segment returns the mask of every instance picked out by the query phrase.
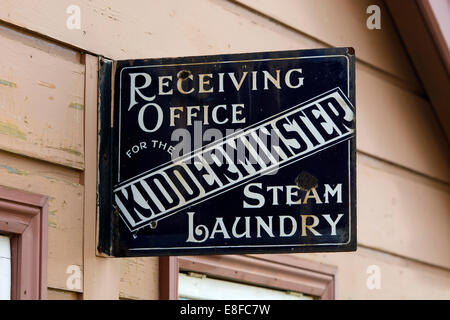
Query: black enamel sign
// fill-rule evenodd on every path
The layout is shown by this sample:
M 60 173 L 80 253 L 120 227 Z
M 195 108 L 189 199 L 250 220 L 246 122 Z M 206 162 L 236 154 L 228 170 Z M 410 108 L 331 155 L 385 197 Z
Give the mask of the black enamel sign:
M 355 56 L 352 48 L 325 49 L 174 58 L 115 61 L 101 59 L 99 81 L 100 142 L 99 147 L 99 251 L 107 255 L 124 256 L 349 251 L 356 249 L 356 214 Z

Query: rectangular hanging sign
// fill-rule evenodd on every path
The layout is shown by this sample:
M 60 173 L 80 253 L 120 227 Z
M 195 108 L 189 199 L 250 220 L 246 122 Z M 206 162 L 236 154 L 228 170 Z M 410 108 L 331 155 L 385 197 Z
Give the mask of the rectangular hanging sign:
M 323 49 L 156 59 L 112 61 L 100 58 L 99 70 L 99 187 L 98 252 L 110 256 L 136 256 L 214 254 L 356 251 L 356 192 L 355 57 L 353 48 Z

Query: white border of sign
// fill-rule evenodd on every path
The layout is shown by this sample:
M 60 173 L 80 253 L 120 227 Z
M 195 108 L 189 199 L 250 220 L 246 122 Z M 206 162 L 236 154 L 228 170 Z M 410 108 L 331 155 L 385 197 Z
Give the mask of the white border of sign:
M 215 246 L 200 246 L 178 247 L 163 247 L 129 248 L 130 251 L 140 251 L 144 250 L 148 251 L 155 250 L 162 250 L 173 249 L 177 250 L 190 249 L 201 249 L 224 248 L 241 248 L 274 247 L 296 247 L 307 246 L 311 247 L 318 246 L 333 246 L 346 245 L 351 242 L 351 220 L 352 216 L 351 211 L 351 170 L 350 166 L 351 158 L 351 141 L 347 139 L 348 151 L 348 157 L 347 161 L 348 165 L 348 182 L 349 188 L 348 190 L 349 222 L 348 226 L 349 230 L 347 242 L 337 243 L 300 244 L 259 245 L 249 245 Z M 118 149 L 119 153 L 118 158 L 118 183 L 120 183 L 120 158 L 121 118 L 121 108 L 122 76 L 122 72 L 127 69 L 142 68 L 167 67 L 170 66 L 185 66 L 198 65 L 213 64 L 236 63 L 254 62 L 280 60 L 306 59 L 317 58 L 321 58 L 342 57 L 346 58 L 347 64 L 347 98 L 349 98 L 350 90 L 350 83 L 349 79 L 350 75 L 349 66 L 350 64 L 347 56 L 343 55 L 324 55 L 320 56 L 295 57 L 285 58 L 273 58 L 248 60 L 226 61 L 221 61 L 197 63 L 175 64 L 154 65 L 146 66 L 135 66 L 122 68 L 120 72 L 119 95 L 119 136 Z M 121 182 L 121 184 L 137 177 L 136 176 Z M 303 159 L 301 158 L 291 163 L 294 163 Z M 140 175 L 145 174 L 145 172 L 139 174 Z M 146 172 L 150 171 L 155 169 L 151 169 Z M 194 152 L 199 149 L 191 151 Z

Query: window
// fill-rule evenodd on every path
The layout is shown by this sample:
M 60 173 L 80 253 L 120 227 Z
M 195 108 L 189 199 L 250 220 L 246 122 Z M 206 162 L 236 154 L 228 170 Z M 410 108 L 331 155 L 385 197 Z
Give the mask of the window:
M 11 262 L 10 237 L 0 234 L 0 300 L 10 300 L 11 296 Z
M 1 293 L 9 287 L 10 291 L 9 295 L 4 295 L 5 299 L 45 299 L 47 294 L 47 237 L 48 239 L 47 221 L 48 197 L 18 190 L 16 190 L 0 186 L 0 234 L 1 248 L 0 256 L 9 256 L 9 259 L 2 259 L 4 264 L 8 263 L 10 270 L 9 276 L 6 271 L 7 267 L 0 268 L 0 277 L 4 277 L 9 280 L 10 285 L 4 286 L 0 287 Z
M 160 299 L 231 299 L 228 295 L 234 295 L 235 299 L 247 299 L 246 294 L 260 295 L 262 299 L 334 299 L 335 291 L 336 267 L 322 264 L 302 259 L 297 256 L 282 254 L 266 254 L 264 255 L 228 255 L 206 256 L 167 257 L 160 258 Z M 196 286 L 204 289 L 200 291 L 195 289 Z M 220 295 L 212 291 L 221 291 Z
M 274 289 L 227 280 L 216 279 L 205 275 L 192 272 L 180 272 L 178 276 L 178 299 L 200 300 L 204 300 L 208 299 L 213 300 L 293 300 L 312 300 L 314 297 L 295 292 Z

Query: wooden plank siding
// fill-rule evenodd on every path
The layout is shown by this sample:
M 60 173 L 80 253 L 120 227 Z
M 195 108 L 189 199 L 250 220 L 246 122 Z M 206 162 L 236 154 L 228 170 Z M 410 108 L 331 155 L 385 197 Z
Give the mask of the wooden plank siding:
M 311 254 L 298 254 L 301 258 L 331 265 L 338 266 L 336 289 L 336 295 L 337 299 L 388 299 L 439 299 L 450 299 L 450 274 L 448 269 L 443 269 L 413 261 L 368 248 L 359 246 L 355 253 L 337 253 L 325 254 L 321 253 Z M 370 275 L 367 271 L 369 266 L 375 266 L 379 268 L 380 274 L 380 289 L 370 289 L 367 285 L 367 281 Z
M 69 291 L 57 290 L 49 288 L 48 293 L 48 300 L 80 300 L 80 298 L 81 298 L 79 293 Z
M 321 0 L 310 1 L 306 0 L 282 0 L 278 1 L 264 0 L 235 0 L 241 4 L 301 32 L 332 46 L 339 47 L 354 46 L 357 58 L 380 70 L 387 72 L 399 78 L 413 86 L 419 86 L 418 80 L 412 67 L 384 3 L 382 0 L 341 0 L 337 1 Z M 376 5 L 380 7 L 381 13 L 381 29 L 376 31 L 370 30 L 366 27 L 366 21 L 369 16 L 365 10 L 371 5 Z
M 357 64 L 356 80 L 357 136 L 357 149 L 373 156 L 447 183 L 450 181 L 450 155 L 446 138 L 439 126 L 429 102 L 378 77 L 377 73 Z
M 5 9 L 0 14 L 0 19 L 23 27 L 95 53 L 99 53 L 113 59 L 141 58 L 206 54 L 253 50 L 275 50 L 272 41 L 256 30 L 269 27 L 267 21 L 223 0 L 163 1 L 135 1 L 135 6 L 129 6 L 122 1 L 82 0 L 76 3 L 81 8 L 82 20 L 81 30 L 75 31 L 65 28 L 68 15 L 65 10 L 73 3 L 69 0 L 58 0 L 54 1 L 36 0 L 32 6 L 25 0 L 6 0 L 4 4 Z M 371 4 L 378 4 L 385 10 L 381 0 L 348 0 L 332 1 L 286 0 L 278 1 L 244 0 L 239 2 L 282 22 L 331 46 L 344 46 L 355 45 L 358 57 L 379 68 L 417 85 L 417 79 L 396 33 L 391 20 L 383 15 L 383 29 L 378 32 L 372 32 L 366 28 L 366 8 Z M 110 39 L 120 42 L 120 46 L 111 45 Z M 245 39 L 252 33 L 257 36 L 250 41 Z
M 80 173 L 69 168 L 45 162 L 22 157 L 8 152 L 0 151 L 0 185 L 32 192 L 49 196 L 48 223 L 48 287 L 66 290 L 66 281 L 69 276 L 66 272 L 68 267 L 72 265 L 77 266 L 82 270 L 83 262 L 82 258 L 83 250 L 83 207 L 84 187 L 80 183 Z M 81 293 L 82 287 L 73 290 Z
M 27 156 L 79 169 L 84 168 L 83 145 L 83 111 L 84 89 L 84 67 L 80 62 L 80 53 L 72 50 L 68 50 L 44 40 L 36 38 L 0 25 L 0 44 L 1 52 L 0 75 L 0 149 Z
M 357 201 L 358 243 L 383 251 L 388 252 L 450 269 L 450 230 L 450 188 L 448 184 L 433 181 L 421 176 L 358 153 L 357 160 Z
M 0 33 L 0 185 L 50 196 L 49 197 L 48 224 L 48 287 L 67 291 L 68 267 L 73 266 L 83 271 L 83 213 L 84 187 L 81 180 L 81 171 L 84 167 L 84 142 L 83 138 L 84 120 L 84 65 L 81 61 L 81 53 L 55 44 L 39 37 L 31 36 L 28 33 L 0 24 Z M 82 292 L 82 281 L 80 287 L 76 286 L 69 289 L 75 292 Z
M 126 258 L 120 259 L 120 278 L 119 297 L 122 299 L 143 299 L 156 300 L 159 298 L 158 287 L 159 287 L 158 276 L 159 258 L 155 257 L 147 257 L 143 258 Z
M 358 251 L 354 253 L 320 254 L 301 254 L 300 257 L 338 266 L 337 299 L 390 298 L 450 298 L 450 219 L 449 186 L 450 178 L 448 142 L 440 128 L 386 8 L 381 0 L 299 1 L 239 0 L 235 1 L 217 0 L 195 1 L 138 1 L 134 7 L 122 1 L 84 0 L 76 1 L 81 8 L 82 30 L 66 29 L 66 8 L 74 2 L 67 0 L 43 1 L 3 0 L 0 14 L 0 39 L 0 185 L 49 195 L 49 299 L 107 298 L 158 299 L 158 258 L 118 259 L 114 262 L 94 256 L 95 244 L 92 167 L 86 164 L 93 161 L 92 129 L 95 110 L 86 108 L 95 104 L 95 71 L 91 70 L 98 54 L 114 59 L 144 58 L 317 48 L 331 46 L 354 46 L 358 58 L 356 75 L 358 172 Z M 365 26 L 366 6 L 377 3 L 382 9 L 382 30 L 370 31 Z M 370 290 L 365 286 L 367 265 L 378 264 L 382 271 L 382 290 Z M 83 272 L 85 288 L 69 289 L 66 285 L 68 265 L 78 265 Z M 89 66 L 82 57 L 87 50 Z
M 432 16 L 436 13 L 443 17 L 448 16 L 448 1 L 433 1 L 429 0 L 405 1 L 386 0 L 386 4 L 392 14 L 396 15 L 396 24 L 405 45 L 409 50 L 412 59 L 417 72 L 420 76 L 425 89 L 437 115 L 439 116 L 441 125 L 446 133 L 447 139 L 450 139 L 450 108 L 448 107 L 450 99 L 450 90 L 442 90 L 442 86 L 449 85 L 450 59 L 450 54 L 445 40 L 435 35 L 441 31 L 437 31 L 437 23 Z M 440 12 L 430 13 L 431 8 L 430 5 Z M 442 26 L 442 32 L 447 28 Z

